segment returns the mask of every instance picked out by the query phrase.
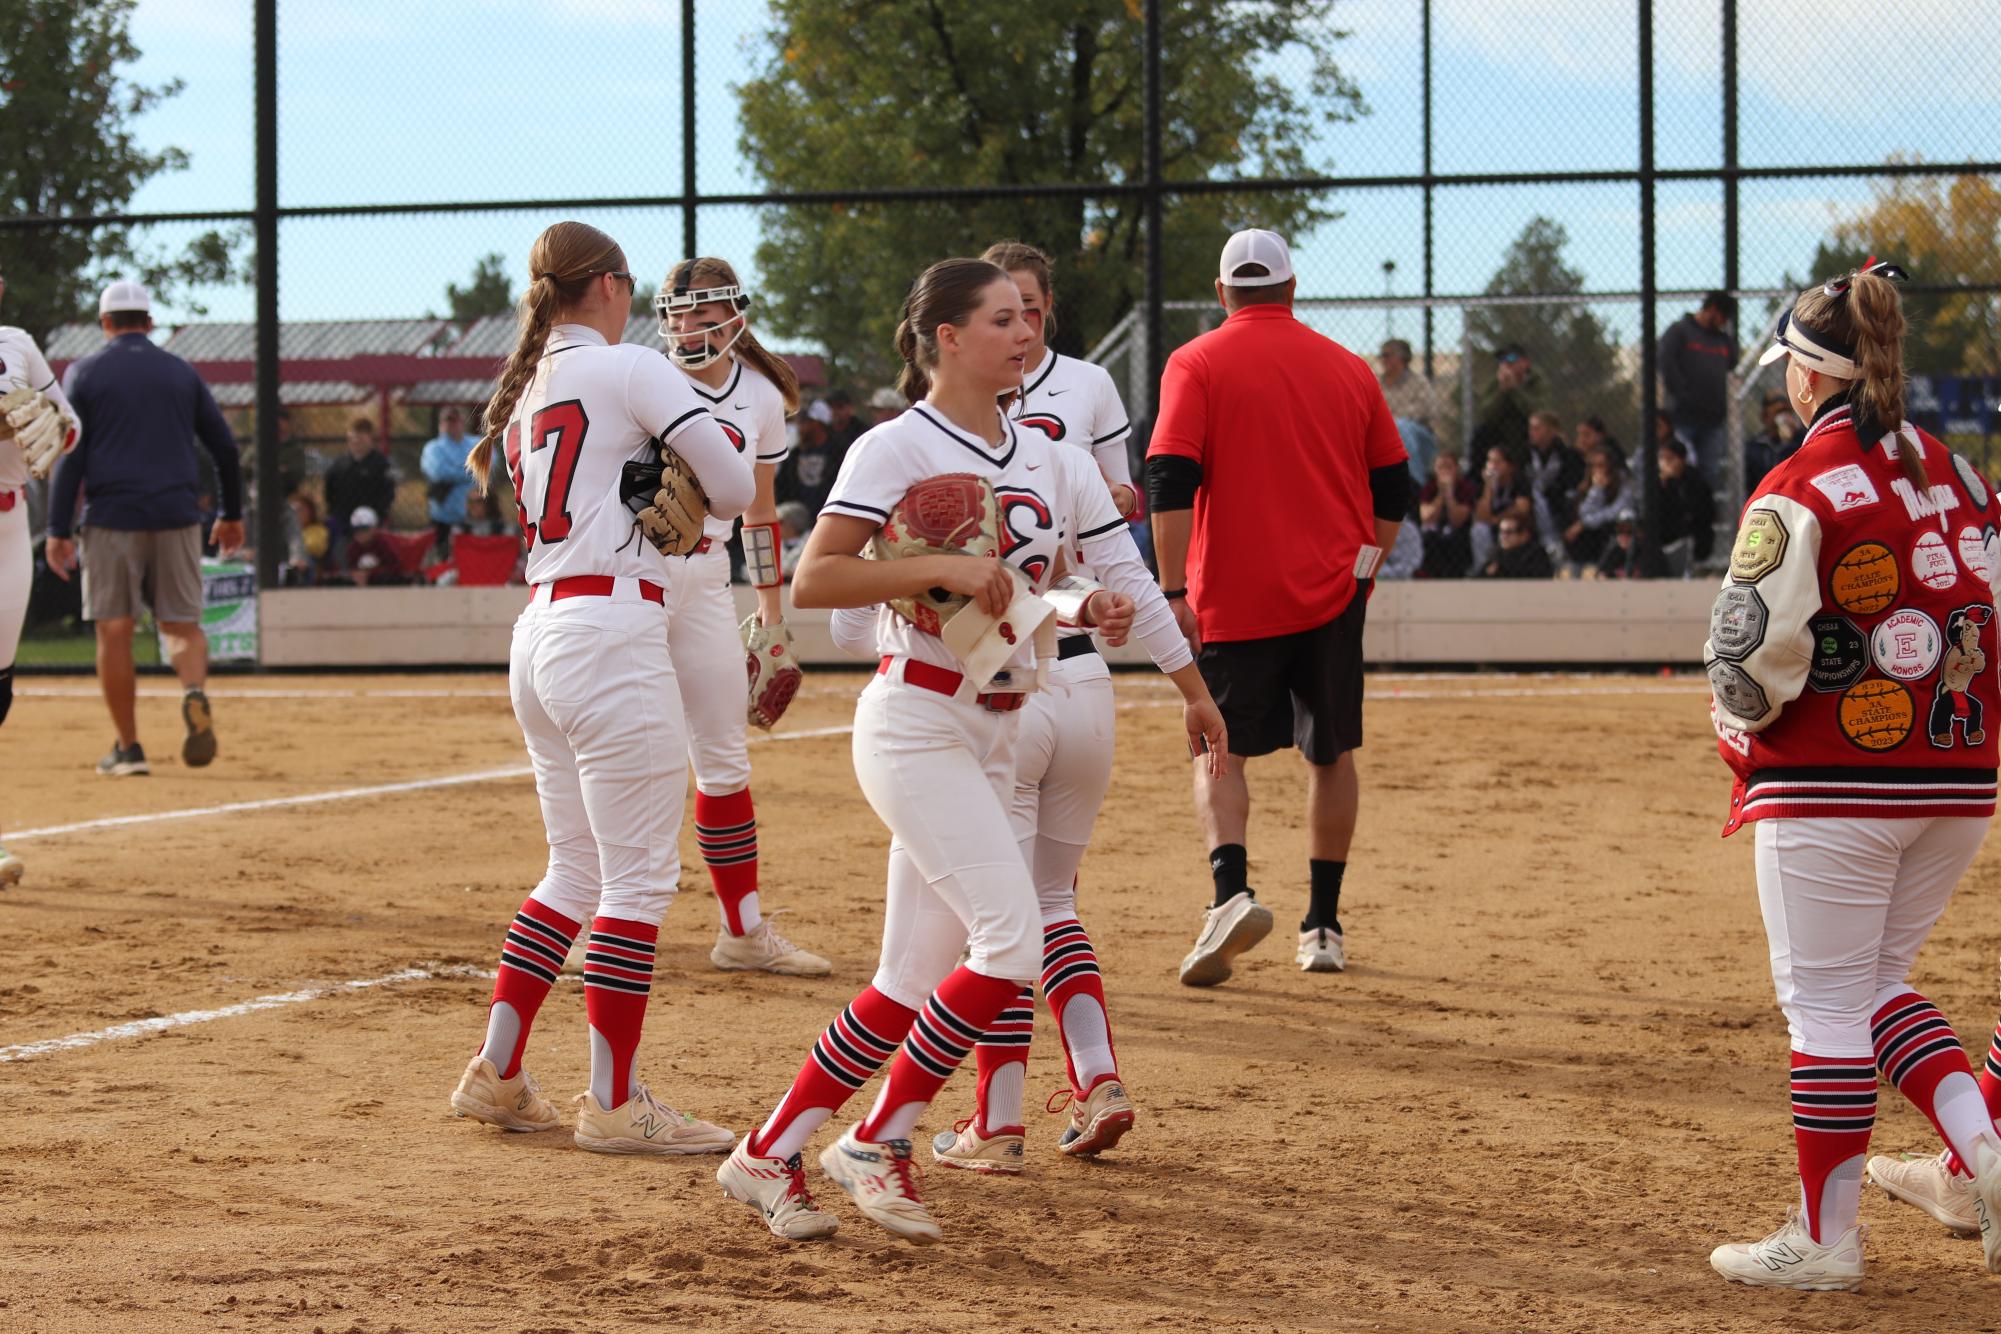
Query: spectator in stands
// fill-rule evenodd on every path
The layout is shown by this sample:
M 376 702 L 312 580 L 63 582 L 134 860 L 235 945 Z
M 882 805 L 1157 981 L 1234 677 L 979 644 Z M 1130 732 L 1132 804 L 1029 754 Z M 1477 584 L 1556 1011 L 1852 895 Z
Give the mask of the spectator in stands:
M 1597 448 L 1608 447 L 1623 458 L 1621 448 L 1611 434 L 1602 418 L 1592 415 L 1580 419 L 1576 425 L 1574 447 L 1580 458 L 1585 461 L 1587 474 L 1590 455 Z M 1579 493 L 1588 483 L 1588 475 L 1580 482 Z
M 328 550 L 329 536 L 326 527 L 320 522 L 318 508 L 310 497 L 295 491 L 288 499 L 285 528 L 286 548 L 286 563 L 281 572 L 281 582 L 287 586 L 309 586 L 317 582 L 321 562 Z
M 1432 475 L 1419 494 L 1419 525 L 1423 550 L 1419 578 L 1463 578 L 1472 571 L 1471 529 L 1474 507 L 1480 497 L 1478 487 L 1464 475 L 1459 456 L 1441 451 L 1434 460 Z
M 1608 438 L 1588 455 L 1586 485 L 1577 507 L 1576 515 L 1564 533 L 1565 552 L 1569 560 L 1579 567 L 1594 565 L 1612 538 L 1619 516 L 1637 510 L 1637 498 L 1634 486 L 1615 443 Z
M 463 412 L 457 406 L 445 407 L 439 418 L 440 434 L 423 447 L 420 463 L 427 486 L 428 517 L 434 529 L 439 560 L 449 558 L 451 532 L 466 525 L 468 517 L 468 498 L 473 490 L 475 480 L 466 461 L 472 442 L 466 437 Z
M 459 526 L 459 530 L 474 536 L 503 536 L 509 529 L 498 513 L 490 497 L 475 490 L 467 497 L 464 522 Z
M 388 516 L 393 505 L 395 485 L 387 457 L 376 446 L 374 422 L 360 415 L 350 422 L 345 443 L 347 452 L 329 467 L 324 478 L 324 496 L 335 561 L 342 562 L 353 513 L 363 508 L 378 516 Z
M 777 504 L 776 511 L 779 524 L 783 557 L 782 568 L 786 579 L 790 579 L 797 554 L 802 549 L 814 523 L 814 517 L 803 502 L 794 500 Z
M 1568 525 L 1573 516 L 1576 494 L 1584 479 L 1585 471 L 1583 458 L 1561 437 L 1561 420 L 1554 411 L 1542 410 L 1531 415 L 1529 422 L 1528 452 L 1525 470 L 1541 513 L 1538 517 L 1540 531 L 1552 537 Z
M 822 399 L 828 410 L 827 434 L 829 445 L 835 452 L 837 459 L 844 459 L 849 448 L 869 429 L 871 424 L 858 416 L 851 396 L 845 389 L 835 388 Z
M 379 516 L 371 506 L 360 506 L 350 513 L 348 526 L 350 535 L 341 559 L 342 574 L 356 586 L 384 586 L 404 583 L 401 560 L 396 548 L 379 526 Z
M 1528 447 L 1529 418 L 1544 404 L 1547 396 L 1542 377 L 1534 368 L 1527 350 L 1513 343 L 1498 350 L 1494 382 L 1482 397 L 1476 424 L 1468 443 L 1469 469 L 1477 467 L 1493 448 L 1503 448 L 1518 465 L 1525 460 Z
M 1761 430 L 1745 442 L 1746 491 L 1756 487 L 1769 471 L 1797 450 L 1800 433 L 1800 424 L 1797 415 L 1790 411 L 1785 392 L 1776 390 L 1766 393 L 1763 402 Z
M 833 414 L 823 401 L 815 401 L 796 417 L 797 440 L 791 452 L 781 465 L 774 481 L 774 494 L 779 501 L 795 500 L 804 504 L 815 520 L 832 489 L 843 455 L 833 447 L 829 434 Z
M 1480 570 L 1480 576 L 1488 578 L 1530 579 L 1550 579 L 1553 575 L 1553 567 L 1548 554 L 1535 538 L 1534 526 L 1527 520 L 1509 515 L 1498 524 L 1498 546 Z
M 1535 510 L 1533 494 L 1513 456 L 1503 446 L 1495 445 L 1489 448 L 1480 496 L 1474 507 L 1472 533 L 1473 568 L 1484 571 L 1498 544 L 1500 522 L 1510 518 L 1518 519 L 1529 531 L 1532 538 L 1535 534 Z
M 1664 571 L 1672 577 L 1687 577 L 1709 557 L 1713 543 L 1715 515 L 1714 494 L 1700 470 L 1692 466 L 1681 440 L 1670 438 L 1660 444 L 1658 451 L 1660 486 L 1659 511 L 1659 534 Z
M 1698 310 L 1684 315 L 1663 334 L 1658 345 L 1660 372 L 1673 431 L 1694 447 L 1696 464 L 1713 485 L 1720 485 L 1727 442 L 1725 435 L 1729 377 L 1738 353 L 1731 330 L 1736 304 L 1725 291 L 1709 291 Z
M 1596 562 L 1584 568 L 1585 577 L 1612 580 L 1628 580 L 1658 577 L 1659 563 L 1646 555 L 1635 510 L 1627 509 L 1616 514 L 1612 532 Z
M 1435 435 L 1443 421 L 1435 388 L 1426 377 L 1412 369 L 1413 352 L 1409 343 L 1402 339 L 1390 339 L 1382 344 L 1378 354 L 1380 384 L 1393 416 L 1399 419 L 1417 422 Z

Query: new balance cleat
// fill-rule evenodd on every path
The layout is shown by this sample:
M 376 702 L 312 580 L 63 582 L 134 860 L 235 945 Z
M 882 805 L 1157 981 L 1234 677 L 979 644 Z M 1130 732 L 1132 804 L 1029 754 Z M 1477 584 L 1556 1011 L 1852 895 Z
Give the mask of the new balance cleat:
M 1247 891 L 1234 896 L 1224 904 L 1207 910 L 1203 929 L 1193 948 L 1180 964 L 1179 979 L 1184 986 L 1212 986 L 1227 980 L 1233 973 L 1233 960 L 1263 939 L 1272 929 L 1274 916 Z
M 789 976 L 812 977 L 826 976 L 831 970 L 830 961 L 794 945 L 776 930 L 769 916 L 743 936 L 733 936 L 725 929 L 720 930 L 710 957 L 715 968 L 726 971 L 762 971 Z
M 1973 1153 L 1979 1161 L 1974 1182 L 1975 1211 L 1987 1269 L 1992 1273 L 2001 1274 L 2001 1152 L 1997 1152 L 1990 1141 L 1984 1141 L 1974 1147 Z
M 577 1096 L 579 1111 L 573 1139 L 579 1148 L 596 1153 L 642 1155 L 696 1155 L 729 1151 L 735 1137 L 728 1130 L 681 1112 L 659 1101 L 643 1084 L 631 1099 L 618 1108 L 606 1111 L 588 1091 Z
M 1018 1130 L 1005 1130 L 995 1135 L 983 1135 L 977 1117 L 957 1122 L 953 1131 L 939 1133 L 932 1138 L 933 1160 L 943 1167 L 992 1174 L 1020 1174 L 1024 1169 L 1025 1136 Z
M 449 1101 L 456 1114 L 513 1132 L 536 1132 L 558 1129 L 562 1118 L 556 1108 L 540 1095 L 539 1087 L 524 1069 L 508 1080 L 500 1078 L 495 1065 L 476 1054 L 469 1063 Z
M 1072 1156 L 1092 1156 L 1115 1146 L 1134 1125 L 1137 1111 L 1126 1094 L 1121 1081 L 1115 1076 L 1102 1079 L 1082 1099 L 1067 1090 L 1058 1093 L 1049 1106 L 1050 1112 L 1062 1111 L 1066 1096 L 1070 1114 L 1070 1122 L 1059 1139 L 1059 1150 Z
M 772 1234 L 787 1240 L 810 1240 L 832 1236 L 838 1229 L 840 1220 L 819 1210 L 805 1183 L 801 1154 L 795 1153 L 788 1160 L 752 1154 L 747 1135 L 719 1168 L 715 1177 L 727 1196 L 756 1208 Z
M 1860 1286 L 1864 1277 L 1863 1242 L 1867 1229 L 1856 1225 L 1830 1244 L 1815 1243 L 1796 1205 L 1780 1228 L 1756 1243 L 1719 1245 L 1709 1257 L 1714 1270 L 1731 1282 L 1812 1291 L 1852 1291 Z
M 1343 936 L 1338 932 L 1323 927 L 1300 932 L 1296 960 L 1301 971 L 1311 973 L 1337 973 L 1345 971 L 1346 961 Z
M 858 1141 L 851 1128 L 820 1154 L 820 1165 L 827 1176 L 844 1190 L 866 1217 L 898 1236 L 919 1245 L 929 1245 L 941 1239 L 942 1231 L 922 1202 L 909 1140 L 896 1140 L 875 1144 Z
M 1974 1182 L 1953 1172 L 1949 1166 L 1950 1152 L 1929 1156 L 1903 1155 L 1899 1157 L 1873 1156 L 1867 1161 L 1867 1177 L 1893 1198 L 1914 1206 L 1956 1234 L 1971 1236 L 1980 1234 Z

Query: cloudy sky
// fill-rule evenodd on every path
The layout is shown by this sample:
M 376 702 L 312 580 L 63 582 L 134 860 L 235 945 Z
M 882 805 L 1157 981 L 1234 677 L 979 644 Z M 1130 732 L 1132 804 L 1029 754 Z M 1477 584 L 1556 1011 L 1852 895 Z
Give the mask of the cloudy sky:
M 286 205 L 674 193 L 680 182 L 679 7 L 663 0 L 492 0 L 438 7 L 391 0 L 280 3 L 281 193 Z M 1992 81 L 2001 46 L 1987 0 L 1923 0 L 1884 25 L 1880 5 L 1857 0 L 1762 0 L 1741 6 L 1741 158 L 1746 165 L 1875 161 L 1900 152 L 1946 161 L 1994 155 L 2001 127 Z M 1620 0 L 1434 0 L 1436 168 L 1444 172 L 1620 169 L 1638 160 L 1635 15 Z M 465 276 L 475 255 L 499 250 L 518 274 L 541 214 L 494 213 L 287 222 L 281 241 L 283 314 L 292 319 L 403 316 L 442 306 L 444 283 Z M 186 92 L 144 118 L 142 138 L 189 149 L 192 169 L 148 186 L 134 203 L 140 211 L 249 207 L 252 197 L 249 5 L 214 0 L 140 0 L 133 23 L 144 79 L 185 78 Z M 1443 190 L 1436 205 L 1437 280 L 1440 291 L 1477 291 L 1491 277 L 1506 243 L 1537 213 L 1558 218 L 1573 235 L 1571 257 L 1596 290 L 1637 286 L 1637 189 L 1627 186 Z M 1418 0 L 1342 0 L 1343 66 L 1362 88 L 1373 114 L 1325 133 L 1321 163 L 1336 174 L 1412 173 L 1421 168 Z M 1721 160 L 1719 0 L 1657 0 L 1657 155 L 1663 167 L 1711 167 Z M 1336 199 L 1346 215 L 1299 246 L 1302 295 L 1380 294 L 1384 259 L 1397 262 L 1396 291 L 1414 292 L 1421 272 L 1421 197 L 1414 191 L 1363 190 Z M 761 6 L 741 0 L 699 0 L 700 181 L 706 191 L 755 191 L 739 160 L 732 89 L 758 62 Z M 1832 213 L 1867 199 L 1866 183 L 1807 179 L 1744 185 L 1743 278 L 1758 286 L 1803 268 Z M 1699 289 L 1721 281 L 1721 186 L 1700 181 L 1659 187 L 1660 281 Z M 679 256 L 678 213 L 605 210 L 594 216 L 650 274 Z M 750 209 L 716 208 L 701 216 L 702 247 L 747 263 L 758 229 Z M 207 293 L 217 316 L 248 317 L 248 292 Z M 1383 315 L 1351 316 L 1357 342 L 1380 335 Z

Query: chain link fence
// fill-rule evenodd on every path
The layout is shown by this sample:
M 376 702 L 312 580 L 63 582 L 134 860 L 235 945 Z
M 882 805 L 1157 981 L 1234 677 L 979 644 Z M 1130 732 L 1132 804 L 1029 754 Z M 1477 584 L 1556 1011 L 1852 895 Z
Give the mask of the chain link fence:
M 2001 108 L 1990 94 L 2001 34 L 1974 0 L 1938 0 L 1887 28 L 1864 0 L 1742 5 L 1728 0 L 1273 0 L 1219 7 L 1196 0 L 966 0 L 947 6 L 792 0 L 747 5 L 489 0 L 476 9 L 252 0 L 192 7 L 164 0 L 21 1 L 126 39 L 111 69 L 111 112 L 51 124 L 49 142 L 125 143 L 156 161 L 109 182 L 48 168 L 30 144 L 12 149 L 0 245 L 8 321 L 29 326 L 63 363 L 95 346 L 92 296 L 111 277 L 145 277 L 158 288 L 161 337 L 208 373 L 257 466 L 259 576 L 275 584 L 299 538 L 284 521 L 290 495 L 324 503 L 320 480 L 360 418 L 399 474 L 390 526 L 421 531 L 428 509 L 418 454 L 449 406 L 476 412 L 503 352 L 531 240 L 551 220 L 577 216 L 617 236 L 648 283 L 692 251 L 730 258 L 754 292 L 760 335 L 800 364 L 814 397 L 839 388 L 863 406 L 893 379 L 888 337 L 906 284 L 930 260 L 1017 236 L 1057 257 L 1056 349 L 1105 361 L 1143 424 L 1166 352 L 1216 321 L 1210 285 L 1219 244 L 1237 226 L 1273 226 L 1292 238 L 1303 319 L 1367 356 L 1401 339 L 1436 392 L 1435 447 L 1480 466 L 1478 430 L 1504 349 L 1526 353 L 1565 438 L 1596 417 L 1630 457 L 1645 513 L 1658 514 L 1649 420 L 1663 398 L 1655 340 L 1713 289 L 1736 293 L 1741 354 L 1791 290 L 1876 252 L 1909 268 L 1916 409 L 1992 470 L 2001 364 Z M 0 96 L 11 118 L 49 90 L 103 79 L 103 48 L 77 41 L 10 57 Z M 1764 429 L 1763 380 L 1733 382 L 1731 440 L 1715 478 L 1722 523 L 1741 494 L 1744 442 Z

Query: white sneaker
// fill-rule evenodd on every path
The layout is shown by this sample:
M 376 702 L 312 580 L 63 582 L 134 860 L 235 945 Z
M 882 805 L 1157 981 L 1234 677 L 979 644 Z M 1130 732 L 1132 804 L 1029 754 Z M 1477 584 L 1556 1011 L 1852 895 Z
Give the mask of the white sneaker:
M 559 1128 L 562 1120 L 556 1108 L 540 1095 L 539 1086 L 523 1068 L 511 1079 L 501 1080 L 493 1063 L 476 1054 L 470 1061 L 450 1099 L 454 1113 L 512 1132 L 539 1132 Z
M 954 1130 L 937 1132 L 932 1141 L 933 1158 L 940 1166 L 989 1174 L 1020 1174 L 1024 1168 L 1025 1139 L 1021 1133 L 1006 1132 L 988 1136 L 983 1135 L 976 1116 L 957 1122 Z
M 1193 949 L 1180 964 L 1179 979 L 1186 986 L 1213 986 L 1226 980 L 1232 975 L 1234 958 L 1254 946 L 1269 933 L 1273 925 L 1273 914 L 1246 891 L 1239 893 L 1220 906 L 1207 910 L 1203 929 Z
M 634 1095 L 618 1109 L 605 1110 L 588 1091 L 575 1099 L 580 1108 L 574 1135 L 576 1146 L 587 1151 L 610 1154 L 687 1155 L 723 1152 L 730 1148 L 735 1138 L 728 1130 L 681 1112 L 659 1101 L 643 1084 Z
M 794 945 L 777 931 L 770 917 L 764 917 L 758 926 L 741 936 L 733 936 L 725 929 L 720 929 L 710 956 L 714 967 L 726 971 L 764 971 L 787 976 L 815 977 L 826 976 L 831 970 L 830 961 Z
M 19 884 L 25 872 L 25 864 L 18 856 L 8 853 L 4 847 L 0 847 L 0 889 Z
M 1975 1207 L 1986 1265 L 1990 1272 L 2001 1274 L 2001 1154 L 1990 1148 L 1976 1147 L 1975 1152 L 1982 1159 L 1974 1183 Z
M 895 1140 L 876 1145 L 856 1140 L 852 1128 L 820 1154 L 820 1165 L 829 1178 L 846 1191 L 864 1215 L 893 1233 L 921 1246 L 940 1240 L 942 1231 L 923 1204 L 914 1173 L 916 1169 L 909 1140 Z
M 1974 1182 L 1950 1171 L 1948 1151 L 1932 1156 L 1903 1155 L 1899 1157 L 1873 1156 L 1867 1161 L 1867 1177 L 1895 1199 L 1913 1205 L 1956 1234 L 1971 1236 L 1980 1233 Z
M 716 1173 L 717 1181 L 728 1196 L 756 1208 L 773 1234 L 786 1240 L 809 1240 L 831 1236 L 839 1229 L 839 1219 L 819 1210 L 805 1184 L 801 1155 L 796 1153 L 786 1160 L 752 1154 L 747 1134 Z
M 1346 959 L 1343 936 L 1338 932 L 1323 928 L 1300 932 L 1296 960 L 1302 972 L 1312 973 L 1345 972 Z
M 1732 1282 L 1813 1291 L 1854 1291 L 1864 1279 L 1863 1242 L 1867 1229 L 1859 1224 L 1830 1244 L 1818 1244 L 1811 1237 L 1797 1206 L 1789 1209 L 1786 1224 L 1756 1243 L 1720 1245 L 1709 1258 L 1715 1271 Z

